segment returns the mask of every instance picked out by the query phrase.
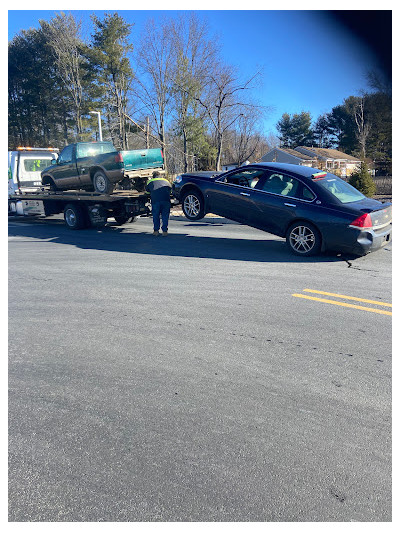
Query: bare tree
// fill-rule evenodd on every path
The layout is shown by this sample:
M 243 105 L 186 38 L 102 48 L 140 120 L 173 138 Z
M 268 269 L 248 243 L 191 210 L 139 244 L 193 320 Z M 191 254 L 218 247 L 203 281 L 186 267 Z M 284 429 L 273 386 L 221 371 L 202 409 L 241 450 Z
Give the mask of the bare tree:
M 261 115 L 255 109 L 252 113 L 242 114 L 238 119 L 234 125 L 235 127 L 233 131 L 226 132 L 226 147 L 224 152 L 229 151 L 231 160 L 240 164 L 241 164 L 247 160 L 254 160 L 259 152 L 259 150 L 265 141 L 262 136 L 257 130 L 258 123 Z
M 83 58 L 81 54 L 82 42 L 80 34 L 81 23 L 76 21 L 72 14 L 66 14 L 62 12 L 49 22 L 41 21 L 41 27 L 47 38 L 50 45 L 54 51 L 57 60 L 58 72 L 65 86 L 72 98 L 74 110 L 77 135 L 79 139 L 83 131 L 82 122 L 83 88 L 82 79 L 82 66 Z
M 249 116 L 249 112 L 261 107 L 254 104 L 247 98 L 247 94 L 252 88 L 252 83 L 260 76 L 260 72 L 258 72 L 245 81 L 240 81 L 235 68 L 231 66 L 226 66 L 216 63 L 214 72 L 207 77 L 208 85 L 208 93 L 205 98 L 199 97 L 195 98 L 205 109 L 214 129 L 217 149 L 216 170 L 221 170 L 221 158 L 225 133 L 242 117 Z
M 357 129 L 356 135 L 361 148 L 362 157 L 365 158 L 366 156 L 366 144 L 368 136 L 370 132 L 371 128 L 370 124 L 366 121 L 365 114 L 365 98 L 360 96 L 358 103 L 354 109 L 354 118 Z
M 136 81 L 136 85 L 134 89 L 135 94 L 143 104 L 148 113 L 152 118 L 152 123 L 155 124 L 157 133 L 160 140 L 160 144 L 164 148 L 166 141 L 166 125 L 167 113 L 172 95 L 172 84 L 171 84 L 173 65 L 173 49 L 171 35 L 169 28 L 169 23 L 166 19 L 161 25 L 155 24 L 154 20 L 149 20 L 141 37 L 141 42 L 137 54 L 137 63 L 140 70 L 140 74 L 144 76 L 142 81 L 139 76 Z M 149 134 L 150 119 L 147 122 L 147 143 L 150 143 Z M 166 169 L 168 169 L 167 154 L 164 149 L 164 161 Z
M 175 112 L 175 130 L 183 139 L 184 171 L 188 170 L 190 155 L 188 150 L 193 128 L 198 126 L 196 118 L 200 118 L 198 102 L 203 92 L 207 80 L 216 61 L 217 47 L 216 40 L 208 39 L 208 28 L 206 23 L 198 18 L 196 14 L 192 13 L 188 16 L 170 21 L 169 30 L 171 36 L 174 53 L 174 69 L 172 78 Z

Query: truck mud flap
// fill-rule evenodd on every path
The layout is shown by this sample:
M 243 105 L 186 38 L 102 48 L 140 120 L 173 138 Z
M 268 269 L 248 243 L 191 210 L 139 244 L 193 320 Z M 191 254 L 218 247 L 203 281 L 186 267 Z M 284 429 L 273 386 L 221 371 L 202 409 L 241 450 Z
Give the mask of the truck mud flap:
M 107 220 L 107 213 L 105 209 L 100 205 L 98 204 L 93 204 L 95 205 L 88 206 L 88 213 L 90 224 L 93 227 L 102 227 L 106 224 Z

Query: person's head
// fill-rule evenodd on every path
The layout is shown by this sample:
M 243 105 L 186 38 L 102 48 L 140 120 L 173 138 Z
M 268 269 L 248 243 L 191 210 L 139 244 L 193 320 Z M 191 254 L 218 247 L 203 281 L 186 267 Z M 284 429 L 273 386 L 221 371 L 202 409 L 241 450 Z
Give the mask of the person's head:
M 154 171 L 152 175 L 153 178 L 156 178 L 160 176 L 160 172 L 158 171 Z

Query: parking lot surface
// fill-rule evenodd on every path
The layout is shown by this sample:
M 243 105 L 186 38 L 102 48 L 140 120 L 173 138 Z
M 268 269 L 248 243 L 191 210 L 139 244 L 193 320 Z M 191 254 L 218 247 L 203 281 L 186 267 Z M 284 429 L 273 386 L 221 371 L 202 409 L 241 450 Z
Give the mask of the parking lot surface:
M 281 238 L 218 218 L 208 217 L 196 224 L 172 215 L 169 237 L 153 237 L 150 218 L 120 227 L 111 225 L 101 230 L 70 231 L 58 216 L 45 220 L 9 220 L 9 521 L 42 521 L 171 521 L 223 522 L 391 521 L 391 243 L 376 253 L 358 259 L 329 253 L 312 259 L 292 256 Z

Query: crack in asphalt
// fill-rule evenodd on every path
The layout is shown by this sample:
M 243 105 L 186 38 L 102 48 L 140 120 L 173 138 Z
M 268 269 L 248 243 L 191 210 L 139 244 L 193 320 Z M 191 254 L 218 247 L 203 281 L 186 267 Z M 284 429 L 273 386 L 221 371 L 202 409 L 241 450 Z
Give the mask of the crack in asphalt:
M 347 262 L 348 268 L 352 268 L 352 269 L 361 271 L 378 273 L 379 272 L 378 270 L 363 268 L 356 266 L 353 265 L 349 260 L 345 259 L 346 264 Z

